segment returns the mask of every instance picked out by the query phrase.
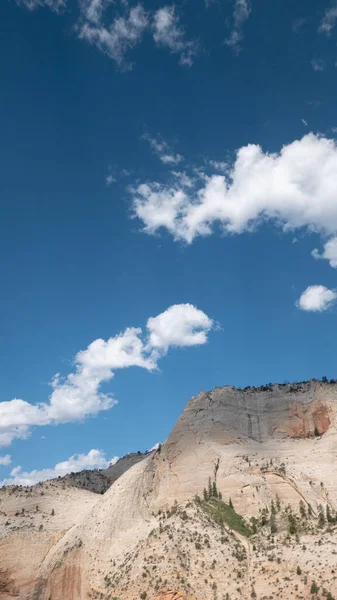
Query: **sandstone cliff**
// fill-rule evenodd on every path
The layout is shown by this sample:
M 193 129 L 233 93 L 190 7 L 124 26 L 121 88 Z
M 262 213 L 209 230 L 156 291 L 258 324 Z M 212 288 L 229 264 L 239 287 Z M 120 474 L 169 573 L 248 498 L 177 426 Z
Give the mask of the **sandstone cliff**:
M 335 565 L 337 556 L 336 519 L 337 499 L 337 385 L 313 381 L 305 383 L 267 386 L 240 390 L 226 386 L 191 398 L 167 440 L 159 449 L 125 471 L 103 495 L 75 487 L 67 481 L 48 482 L 32 488 L 0 491 L 0 598 L 19 598 L 23 600 L 83 600 L 87 598 L 128 600 L 142 598 L 161 600 L 265 598 L 310 598 L 313 579 L 325 594 L 337 595 Z

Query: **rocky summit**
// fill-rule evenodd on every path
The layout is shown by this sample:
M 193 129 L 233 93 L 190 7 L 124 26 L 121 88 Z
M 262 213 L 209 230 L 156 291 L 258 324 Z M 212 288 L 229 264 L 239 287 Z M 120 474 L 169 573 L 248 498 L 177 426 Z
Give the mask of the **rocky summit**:
M 11 486 L 0 490 L 0 598 L 8 600 L 182 600 L 300 599 L 337 598 L 337 383 L 313 380 L 295 384 L 269 385 L 241 390 L 229 386 L 216 388 L 191 398 L 168 438 L 155 452 L 129 455 L 105 471 L 79 473 L 29 487 Z

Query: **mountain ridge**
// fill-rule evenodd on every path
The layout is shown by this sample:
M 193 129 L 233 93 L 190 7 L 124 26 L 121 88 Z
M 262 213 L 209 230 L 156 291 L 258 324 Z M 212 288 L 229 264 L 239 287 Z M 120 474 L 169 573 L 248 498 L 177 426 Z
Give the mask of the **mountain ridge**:
M 83 600 L 89 598 L 100 600 L 187 600 L 262 598 L 311 598 L 312 581 L 317 579 L 317 586 L 332 597 L 337 595 L 337 576 L 333 570 L 337 553 L 337 437 L 337 384 L 313 380 L 296 384 L 277 384 L 242 390 L 229 386 L 218 387 L 191 398 L 167 439 L 157 450 L 137 457 L 130 467 L 121 459 L 120 474 L 103 494 L 72 484 L 71 477 L 66 481 L 53 480 L 34 487 L 0 491 L 0 598 L 28 600 Z

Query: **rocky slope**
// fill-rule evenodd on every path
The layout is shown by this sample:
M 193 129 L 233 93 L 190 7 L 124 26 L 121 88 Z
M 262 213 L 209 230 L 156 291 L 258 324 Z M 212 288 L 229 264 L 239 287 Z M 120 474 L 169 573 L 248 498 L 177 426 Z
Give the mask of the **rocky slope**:
M 129 454 L 121 458 L 114 464 L 105 469 L 97 470 L 85 470 L 75 473 L 71 473 L 63 477 L 59 477 L 58 480 L 63 485 L 69 485 L 99 494 L 105 493 L 112 484 L 125 472 L 134 465 L 143 460 L 150 452 L 139 452 Z
M 313 381 L 305 383 L 267 386 L 240 390 L 228 386 L 192 397 L 164 445 L 123 471 L 103 495 L 77 486 L 71 478 L 22 489 L 8 488 L 0 491 L 0 598 L 27 600 L 141 599 L 158 600 L 188 600 L 261 598 L 317 598 L 316 587 L 320 597 L 337 598 L 337 429 L 337 385 Z

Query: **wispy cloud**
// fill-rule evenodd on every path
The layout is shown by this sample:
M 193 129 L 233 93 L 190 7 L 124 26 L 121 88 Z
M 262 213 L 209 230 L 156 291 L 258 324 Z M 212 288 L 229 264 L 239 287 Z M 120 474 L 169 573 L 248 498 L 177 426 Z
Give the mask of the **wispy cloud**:
M 292 26 L 293 32 L 298 33 L 301 28 L 308 22 L 308 18 L 304 17 L 300 18 L 299 18 L 294 21 Z
M 319 28 L 319 32 L 324 33 L 329 36 L 330 35 L 332 30 L 335 26 L 337 21 L 337 2 L 335 1 L 330 8 L 327 9 L 321 22 Z
M 114 3 L 114 0 L 79 0 L 79 4 L 82 15 L 84 15 L 87 20 L 93 23 L 100 23 L 103 17 L 103 13 L 108 6 Z
M 308 287 L 302 294 L 296 304 L 299 309 L 310 312 L 323 312 L 329 308 L 336 302 L 337 298 L 337 294 L 335 290 L 329 289 L 322 285 L 314 285 Z
M 106 176 L 106 184 L 108 187 L 114 183 L 116 182 L 116 178 L 112 175 L 110 174 Z
M 243 38 L 243 25 L 248 19 L 251 13 L 251 0 L 234 0 L 233 23 L 233 27 L 229 37 L 225 40 L 225 44 L 229 46 L 237 53 L 239 53 L 241 49 L 241 42 Z
M 325 62 L 321 59 L 315 59 L 311 60 L 311 65 L 314 71 L 323 71 L 325 68 Z
M 158 157 L 163 164 L 172 165 L 176 165 L 184 160 L 183 156 L 177 153 L 172 152 L 168 144 L 158 134 L 156 137 L 152 137 L 146 132 L 141 138 L 148 142 L 150 146 L 153 151 Z
M 146 10 L 141 2 L 131 7 L 128 0 L 120 0 L 117 4 L 116 0 L 78 0 L 79 11 L 74 29 L 77 33 L 78 38 L 87 42 L 115 61 L 119 69 L 127 71 L 133 67 L 132 63 L 128 58 L 128 53 L 141 42 L 145 33 L 151 35 L 156 46 L 168 49 L 170 53 L 178 55 L 180 65 L 191 66 L 198 51 L 198 44 L 196 40 L 187 39 L 185 30 L 180 23 L 180 18 L 174 5 L 166 5 L 156 10 Z M 32 11 L 38 8 L 47 7 L 58 14 L 67 7 L 67 0 L 13 0 L 18 4 Z M 113 11 L 109 8 L 113 5 Z
M 196 41 L 186 39 L 185 31 L 179 23 L 179 18 L 176 12 L 174 5 L 168 5 L 159 9 L 154 13 L 152 25 L 153 31 L 153 37 L 156 44 L 161 47 L 165 47 L 169 49 L 171 53 L 178 54 L 180 58 L 179 61 L 181 65 L 191 66 L 194 58 L 197 53 L 198 47 Z
M 319 100 L 311 100 L 313 101 L 309 101 L 308 104 L 311 107 L 315 109 L 319 108 L 321 105 L 321 101 Z
M 126 16 L 116 18 L 110 25 L 104 25 L 102 21 L 98 20 L 92 22 L 88 21 L 81 24 L 78 31 L 79 38 L 85 40 L 90 44 L 95 46 L 110 58 L 116 61 L 119 68 L 127 70 L 131 68 L 130 62 L 125 58 L 128 51 L 136 46 L 141 40 L 144 32 L 148 26 L 148 16 L 142 5 L 138 5 L 130 9 Z M 95 17 L 102 14 L 96 10 Z
M 29 10 L 33 11 L 39 8 L 47 7 L 54 12 L 58 13 L 62 11 L 66 6 L 68 0 L 15 0 L 17 4 L 23 6 Z
M 229 162 L 223 161 L 209 160 L 208 163 L 214 170 L 219 172 L 222 173 L 227 173 L 230 166 Z
M 112 408 L 117 403 L 112 394 L 101 392 L 101 386 L 111 381 L 116 370 L 135 366 L 143 368 L 149 371 L 156 369 L 158 360 L 167 353 L 170 347 L 199 345 L 206 342 L 208 331 L 214 326 L 212 321 L 204 312 L 189 304 L 182 304 L 169 307 L 165 312 L 148 320 L 145 335 L 140 328 L 130 327 L 123 332 L 107 340 L 97 339 L 84 350 L 77 353 L 74 360 L 74 371 L 65 377 L 57 373 L 51 382 L 52 392 L 48 402 L 37 404 L 31 404 L 21 399 L 0 402 L 0 446 L 7 446 L 15 439 L 28 437 L 32 427 L 80 421 L 87 417 Z
M 117 462 L 118 456 L 107 460 L 104 452 L 96 449 L 92 449 L 86 454 L 75 454 L 65 461 L 58 463 L 53 467 L 40 470 L 24 471 L 21 466 L 13 468 L 9 477 L 0 482 L 0 486 L 9 485 L 17 485 L 30 486 L 42 481 L 64 476 L 72 472 L 78 472 L 87 469 L 103 469 Z

